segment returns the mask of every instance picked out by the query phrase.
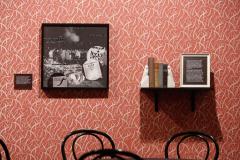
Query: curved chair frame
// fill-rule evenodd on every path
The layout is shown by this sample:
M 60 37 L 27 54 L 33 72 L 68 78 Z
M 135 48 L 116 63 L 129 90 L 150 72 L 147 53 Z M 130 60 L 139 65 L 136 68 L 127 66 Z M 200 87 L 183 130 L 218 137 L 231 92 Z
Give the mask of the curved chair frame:
M 97 135 L 99 135 L 103 136 L 108 139 L 108 140 L 110 143 L 112 147 L 112 149 L 115 149 L 115 144 L 111 137 L 107 134 L 103 132 L 95 130 L 83 129 L 79 130 L 77 130 L 73 131 L 67 135 L 65 137 L 61 145 L 61 151 L 63 160 L 67 160 L 65 149 L 65 146 L 66 142 L 71 136 L 78 135 L 73 141 L 74 141 L 74 144 L 72 144 L 72 150 L 75 151 L 74 146 L 78 138 L 84 135 L 91 135 L 95 137 L 100 139 Z M 74 158 L 76 158 L 76 154 L 72 153 L 74 154 Z M 102 146 L 102 143 L 101 144 Z
M 204 137 L 208 138 L 209 139 L 213 142 L 215 147 L 215 151 L 214 160 L 217 160 L 219 155 L 219 147 L 217 143 L 217 142 L 213 136 L 208 135 L 208 134 L 196 131 L 191 131 L 187 132 L 184 132 L 178 133 L 174 135 L 169 139 L 165 145 L 165 159 L 168 159 L 169 157 L 168 153 L 169 147 L 172 141 L 174 141 L 176 138 L 181 137 L 182 137 L 177 146 L 177 155 L 180 160 L 179 146 L 180 147 L 181 142 L 182 142 L 186 139 L 192 137 L 197 137 L 204 141 L 207 147 L 207 152 L 205 158 L 205 160 L 207 160 L 209 156 L 210 148 L 208 142 Z
M 186 139 L 191 137 L 195 137 L 199 138 L 203 141 L 204 141 L 207 148 L 207 152 L 205 158 L 206 159 L 208 159 L 210 150 L 210 147 L 208 141 L 203 137 L 199 135 L 189 135 L 182 137 L 178 144 L 177 145 L 177 158 L 180 159 L 181 159 L 180 153 L 180 149 L 178 148 L 180 148 L 180 144 Z
M 0 139 L 0 143 L 5 153 L 6 159 L 9 160 L 11 159 L 10 156 L 8 149 L 6 145 L 3 140 Z M 3 158 L 1 156 L 1 152 L 0 154 L 0 158 Z
M 122 151 L 113 149 L 104 149 L 102 150 L 94 150 L 86 153 L 81 156 L 78 160 L 84 160 L 90 156 L 92 156 L 96 155 L 96 157 L 92 159 L 94 160 L 101 159 L 104 157 L 108 156 L 112 158 L 118 158 L 120 160 L 126 160 L 121 156 L 126 156 L 131 159 L 137 160 L 141 160 L 143 159 L 139 156 L 131 152 L 126 151 Z
M 77 160 L 77 158 L 75 146 L 76 143 L 79 138 L 86 135 L 90 135 L 96 138 L 96 140 L 97 138 L 101 145 L 102 150 L 103 148 L 104 150 L 104 145 L 102 139 L 97 136 L 98 135 L 92 134 L 82 133 L 84 134 L 81 134 L 75 137 L 72 144 L 72 152 L 75 159 L 76 160 Z

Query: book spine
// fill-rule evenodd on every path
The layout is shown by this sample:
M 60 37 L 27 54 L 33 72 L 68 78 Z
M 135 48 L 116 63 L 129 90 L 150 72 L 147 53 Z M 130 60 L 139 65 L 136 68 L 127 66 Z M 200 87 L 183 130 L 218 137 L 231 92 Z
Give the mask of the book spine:
M 152 88 L 150 87 L 155 87 L 155 74 L 154 67 L 155 69 L 154 62 L 154 58 L 153 57 L 149 57 L 148 59 L 148 63 L 149 75 L 149 87 Z
M 154 65 L 155 69 L 154 67 L 155 71 L 155 87 L 159 87 L 158 88 L 160 87 L 160 83 L 158 82 L 160 82 L 159 77 L 159 63 L 155 63 Z
M 168 65 L 167 64 L 163 64 L 163 88 L 167 88 L 168 76 Z
M 159 87 L 162 88 L 163 88 L 163 65 L 161 62 L 159 65 Z

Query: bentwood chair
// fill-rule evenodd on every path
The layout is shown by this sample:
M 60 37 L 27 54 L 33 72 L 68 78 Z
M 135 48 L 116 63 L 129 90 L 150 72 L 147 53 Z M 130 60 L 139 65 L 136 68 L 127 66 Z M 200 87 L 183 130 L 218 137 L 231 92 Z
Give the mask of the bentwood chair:
M 178 141 L 176 148 L 177 146 L 176 152 L 177 150 L 177 158 L 180 159 L 181 159 L 180 152 L 180 144 L 185 140 L 189 138 L 194 137 L 199 139 L 205 143 L 206 147 L 206 155 L 204 159 L 207 160 L 209 158 L 210 152 L 210 145 L 209 141 L 210 141 L 214 144 L 215 148 L 215 154 L 213 160 L 217 160 L 219 155 L 219 147 L 217 142 L 213 136 L 209 135 L 206 133 L 201 132 L 197 131 L 190 131 L 188 132 L 184 132 L 178 133 L 174 135 L 169 139 L 165 145 L 165 158 L 166 160 L 169 159 L 169 148 L 170 144 L 178 138 L 180 138 L 179 143 Z
M 101 148 L 99 149 L 104 149 L 107 147 L 104 147 L 104 141 L 102 140 L 107 140 L 110 145 L 111 149 L 115 149 L 115 144 L 113 140 L 108 134 L 101 131 L 88 129 L 80 129 L 82 130 L 77 130 L 73 131 L 67 135 L 65 137 L 61 145 L 61 151 L 63 159 L 63 160 L 67 160 L 66 152 L 65 151 L 65 147 L 67 140 L 71 137 L 73 138 L 72 143 L 72 144 L 71 148 L 74 159 L 77 160 L 78 158 L 76 152 L 76 148 L 75 148 L 77 140 L 82 137 L 85 136 L 90 136 L 96 138 L 100 144 Z
M 88 159 L 92 160 L 105 159 L 124 160 L 142 160 L 142 158 L 136 154 L 132 153 L 132 152 L 116 150 L 114 149 L 104 149 L 102 150 L 94 150 L 86 153 L 81 156 L 78 160 L 84 160 Z
M 5 154 L 6 160 L 10 160 L 10 155 L 7 147 L 3 140 L 0 139 L 0 143 L 3 149 Z M 2 160 L 2 156 L 0 151 L 0 160 Z

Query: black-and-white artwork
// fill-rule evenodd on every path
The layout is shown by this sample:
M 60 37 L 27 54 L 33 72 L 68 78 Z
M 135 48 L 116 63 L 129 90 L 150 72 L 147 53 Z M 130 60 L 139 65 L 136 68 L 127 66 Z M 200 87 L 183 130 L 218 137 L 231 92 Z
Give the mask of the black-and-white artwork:
M 99 88 L 108 89 L 108 75 L 109 59 L 108 61 L 109 53 L 109 24 L 43 24 L 42 27 L 42 89 L 53 88 Z
M 181 58 L 180 77 L 181 78 L 180 82 L 180 86 L 183 87 L 210 87 L 210 55 L 208 54 L 183 54 Z

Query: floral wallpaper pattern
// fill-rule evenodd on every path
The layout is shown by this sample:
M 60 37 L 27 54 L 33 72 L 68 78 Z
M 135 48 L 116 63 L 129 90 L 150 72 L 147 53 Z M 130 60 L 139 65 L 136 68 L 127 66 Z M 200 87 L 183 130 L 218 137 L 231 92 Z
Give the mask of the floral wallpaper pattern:
M 0 0 L 0 100 L 0 138 L 5 141 L 9 149 L 12 159 L 17 160 L 56 160 L 61 159 L 60 145 L 65 135 L 76 129 L 86 128 L 102 130 L 112 136 L 118 148 L 134 152 L 143 157 L 164 157 L 164 144 L 171 135 L 177 132 L 189 130 L 199 130 L 204 131 L 216 137 L 220 146 L 220 160 L 238 160 L 240 155 L 240 87 L 240 0 L 234 0 L 101 0 Z M 110 27 L 109 84 L 109 91 L 44 91 L 40 89 L 41 65 L 41 23 L 109 23 Z M 151 56 L 160 62 L 167 63 L 172 67 L 175 81 L 179 86 L 179 65 L 181 53 L 210 53 L 211 57 L 212 85 L 213 90 L 196 93 L 196 112 L 191 112 L 190 107 L 189 92 L 173 92 L 159 93 L 159 112 L 154 112 L 153 93 L 141 91 L 139 85 L 144 67 L 147 63 L 147 59 Z M 185 142 L 181 147 L 184 157 L 199 158 L 205 154 L 204 145 L 196 140 Z M 13 77 L 14 73 L 28 73 L 33 74 L 33 90 L 14 90 Z M 79 146 L 79 155 L 88 146 Z M 171 156 L 175 155 L 172 148 Z

